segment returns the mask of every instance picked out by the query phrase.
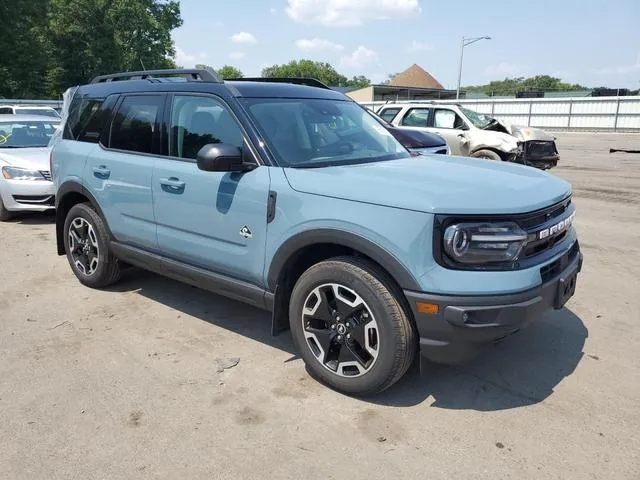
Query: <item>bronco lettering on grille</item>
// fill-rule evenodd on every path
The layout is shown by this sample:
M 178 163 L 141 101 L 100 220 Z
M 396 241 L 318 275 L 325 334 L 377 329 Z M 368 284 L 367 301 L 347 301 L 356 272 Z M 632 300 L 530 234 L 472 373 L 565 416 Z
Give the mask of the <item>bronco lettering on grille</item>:
M 542 240 L 548 237 L 556 235 L 568 229 L 572 225 L 575 215 L 575 211 L 567 218 L 550 227 L 545 229 L 538 232 L 538 239 Z

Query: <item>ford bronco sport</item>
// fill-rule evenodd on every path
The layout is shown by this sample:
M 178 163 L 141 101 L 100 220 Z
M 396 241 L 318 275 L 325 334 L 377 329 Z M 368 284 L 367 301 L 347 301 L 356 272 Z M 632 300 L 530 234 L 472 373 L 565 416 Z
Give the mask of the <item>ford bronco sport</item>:
M 271 311 L 274 335 L 288 328 L 312 375 L 345 393 L 364 395 L 383 391 L 403 376 L 418 353 L 437 361 L 453 361 L 482 345 L 518 331 L 550 309 L 560 309 L 573 294 L 582 259 L 573 225 L 574 210 L 568 182 L 526 166 L 444 156 L 412 156 L 367 109 L 316 81 L 296 79 L 258 79 L 224 82 L 206 70 L 136 72 L 103 76 L 66 93 L 62 128 L 53 143 L 52 169 L 56 190 L 58 255 L 66 255 L 79 282 L 98 289 L 118 281 L 124 265 L 138 266 Z

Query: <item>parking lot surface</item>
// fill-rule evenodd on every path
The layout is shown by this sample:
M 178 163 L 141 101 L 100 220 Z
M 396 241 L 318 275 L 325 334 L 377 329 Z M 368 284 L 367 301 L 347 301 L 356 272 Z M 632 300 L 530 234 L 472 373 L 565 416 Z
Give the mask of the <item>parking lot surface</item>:
M 377 397 L 361 401 L 338 394 L 310 379 L 287 334 L 271 338 L 269 314 L 194 288 L 138 270 L 110 290 L 96 291 L 79 285 L 65 258 L 56 256 L 53 217 L 31 214 L 0 226 L 0 479 L 197 479 L 320 478 L 324 479 L 425 478 L 462 479 L 640 479 L 640 155 L 608 153 L 609 148 L 640 148 L 640 135 L 558 133 L 561 165 L 551 172 L 572 182 L 577 210 L 576 226 L 586 260 L 576 295 L 564 310 L 553 312 L 526 330 L 487 351 L 469 365 L 450 367 L 423 364 L 422 377 L 417 366 L 398 384 Z

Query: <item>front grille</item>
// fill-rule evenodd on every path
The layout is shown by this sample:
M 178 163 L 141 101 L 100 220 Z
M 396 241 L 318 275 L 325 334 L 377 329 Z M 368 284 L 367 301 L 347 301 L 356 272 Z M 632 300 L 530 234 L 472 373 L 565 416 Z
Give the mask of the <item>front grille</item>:
M 544 209 L 533 212 L 532 213 L 520 216 L 517 219 L 518 224 L 525 230 L 531 230 L 557 218 L 564 214 L 572 205 L 571 197 L 559 203 L 551 206 Z
M 567 253 L 553 262 L 541 268 L 540 273 L 543 284 L 553 279 L 559 275 L 569 263 L 575 259 L 579 252 L 579 243 L 576 241 Z
M 446 155 L 447 153 L 447 149 L 445 148 L 446 149 L 442 149 L 435 152 L 437 154 L 441 154 Z
M 557 152 L 554 141 L 540 141 L 537 140 L 533 141 L 529 141 L 525 143 L 525 150 L 527 155 L 531 155 L 541 157 L 552 156 L 557 154 Z
M 39 171 L 46 180 L 51 181 L 51 175 L 50 171 Z

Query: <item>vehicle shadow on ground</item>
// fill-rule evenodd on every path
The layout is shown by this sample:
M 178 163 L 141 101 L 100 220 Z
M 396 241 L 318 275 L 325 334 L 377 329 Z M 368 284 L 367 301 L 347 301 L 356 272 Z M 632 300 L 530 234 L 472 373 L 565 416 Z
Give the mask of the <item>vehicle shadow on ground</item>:
M 185 314 L 286 352 L 292 355 L 290 361 L 298 358 L 290 336 L 287 332 L 275 337 L 271 335 L 271 313 L 262 310 L 168 278 L 138 269 L 131 269 L 120 282 L 107 290 L 120 292 L 133 291 L 156 302 L 163 304 Z
M 27 225 L 42 225 L 51 224 L 55 223 L 55 211 L 51 211 L 41 212 L 27 212 L 16 214 L 10 221 L 11 223 Z
M 541 402 L 551 395 L 562 380 L 572 374 L 584 355 L 583 348 L 588 331 L 581 319 L 566 308 L 559 311 L 553 311 L 526 329 L 498 344 L 481 351 L 476 358 L 463 365 L 453 366 L 444 366 L 422 361 L 422 375 L 417 364 L 398 384 L 369 401 L 377 404 L 403 407 L 416 405 L 426 401 L 431 402 L 432 407 L 459 410 L 496 411 L 531 405 Z
M 398 383 L 379 395 L 360 399 L 366 402 L 393 407 L 408 407 L 428 402 L 433 407 L 448 409 L 465 409 L 483 411 L 494 411 L 515 408 L 539 403 L 551 395 L 558 384 L 573 372 L 583 357 L 583 348 L 588 332 L 581 319 L 567 309 L 551 312 L 537 322 L 501 343 L 488 347 L 467 363 L 459 366 L 441 366 L 423 360 L 421 374 L 418 361 Z M 291 354 L 288 362 L 299 359 L 289 331 L 275 337 L 271 335 L 271 317 L 269 313 L 226 298 L 146 271 L 131 269 L 121 282 L 108 290 L 121 292 L 132 291 L 188 315 Z

